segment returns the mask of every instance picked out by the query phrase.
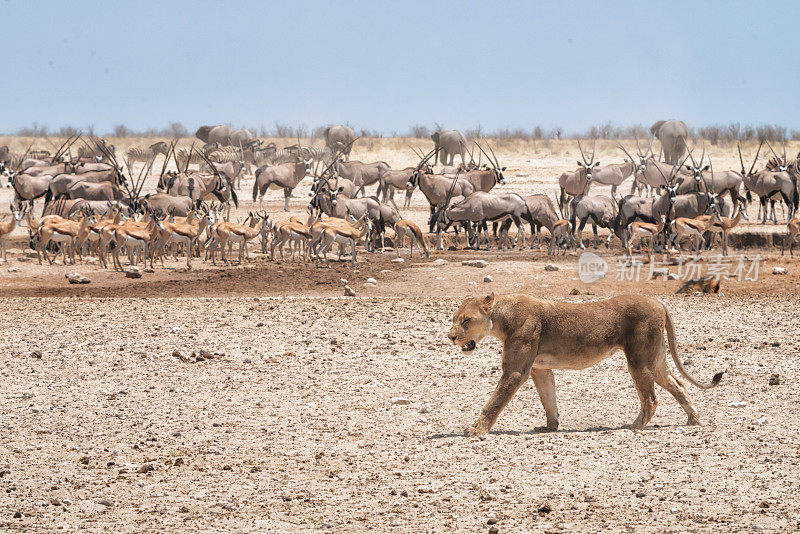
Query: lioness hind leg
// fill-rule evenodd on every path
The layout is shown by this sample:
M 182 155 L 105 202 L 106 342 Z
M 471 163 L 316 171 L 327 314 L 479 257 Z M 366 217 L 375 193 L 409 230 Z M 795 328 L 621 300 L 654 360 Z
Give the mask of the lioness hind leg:
M 643 429 L 653 416 L 657 405 L 654 382 L 654 374 L 650 369 L 644 368 L 638 368 L 631 366 L 629 361 L 629 371 L 632 377 L 640 399 L 641 405 L 641 409 L 636 419 L 630 427 L 634 430 L 639 430 Z
M 688 418 L 687 425 L 699 425 L 700 423 L 698 415 L 694 407 L 688 397 L 685 389 L 681 381 L 676 378 L 666 366 L 666 362 L 662 363 L 657 370 L 655 378 L 657 384 L 669 392 L 676 400 L 686 413 Z
M 554 375 L 552 370 L 548 369 L 531 369 L 531 377 L 536 387 L 546 415 L 546 427 L 537 427 L 536 430 L 541 431 L 552 431 L 557 430 L 559 424 Z

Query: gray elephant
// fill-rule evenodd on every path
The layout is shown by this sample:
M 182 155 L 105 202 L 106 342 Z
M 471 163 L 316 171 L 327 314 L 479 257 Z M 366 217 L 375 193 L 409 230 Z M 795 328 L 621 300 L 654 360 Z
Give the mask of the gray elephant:
M 228 126 L 220 125 L 214 126 L 201 126 L 194 135 L 205 143 L 210 144 L 216 143 L 222 146 L 226 146 L 229 144 L 229 140 L 232 130 Z
M 236 147 L 242 146 L 243 147 L 249 144 L 255 139 L 253 134 L 249 131 L 245 129 L 241 129 L 237 130 L 234 130 L 230 133 L 228 145 Z
M 350 153 L 355 136 L 354 131 L 350 127 L 343 125 L 332 125 L 327 127 L 323 131 L 323 136 L 325 140 L 326 147 L 330 148 L 334 153 L 342 150 L 346 160 L 349 160 Z
M 685 123 L 678 120 L 673 119 L 665 121 L 663 120 L 658 121 L 652 125 L 650 131 L 661 143 L 665 161 L 669 164 L 674 164 L 679 163 L 687 147 L 686 143 L 688 136 L 688 129 Z
M 460 154 L 463 165 L 465 163 L 465 154 L 467 150 L 467 142 L 465 137 L 459 130 L 449 130 L 442 132 L 434 132 L 431 136 L 437 150 L 434 162 L 435 166 L 440 158 L 443 165 L 452 165 L 455 154 Z

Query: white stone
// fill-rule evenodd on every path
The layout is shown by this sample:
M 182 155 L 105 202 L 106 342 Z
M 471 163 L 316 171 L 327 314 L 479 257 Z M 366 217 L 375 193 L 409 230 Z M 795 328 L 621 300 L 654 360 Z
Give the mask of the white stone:
M 559 267 L 554 264 L 550 263 L 549 263 L 544 266 L 545 271 L 553 272 L 559 270 Z
M 494 281 L 492 276 L 491 275 L 487 275 L 483 278 L 483 282 L 488 283 L 490 283 Z
M 412 402 L 409 398 L 403 397 L 391 397 L 390 402 L 393 405 L 410 405 Z
M 747 406 L 748 403 L 745 401 L 735 401 L 729 403 L 728 406 L 731 407 L 739 408 Z
M 366 284 L 367 283 L 375 285 L 377 284 L 377 280 L 373 278 L 369 278 L 366 280 Z
M 404 263 L 404 258 L 399 257 L 392 260 L 390 261 L 393 263 Z
M 772 270 L 772 273 L 776 275 L 784 275 L 788 273 L 787 269 L 784 267 L 774 266 Z
M 462 266 L 466 266 L 480 268 L 484 268 L 487 266 L 487 262 L 484 260 L 465 260 L 461 262 Z

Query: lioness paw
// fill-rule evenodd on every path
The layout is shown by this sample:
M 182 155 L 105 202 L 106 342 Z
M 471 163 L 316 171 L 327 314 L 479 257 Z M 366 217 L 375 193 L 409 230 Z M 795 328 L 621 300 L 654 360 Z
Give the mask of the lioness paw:
M 476 437 L 488 434 L 488 430 L 479 428 L 473 426 L 468 428 L 464 431 L 464 435 L 468 437 Z

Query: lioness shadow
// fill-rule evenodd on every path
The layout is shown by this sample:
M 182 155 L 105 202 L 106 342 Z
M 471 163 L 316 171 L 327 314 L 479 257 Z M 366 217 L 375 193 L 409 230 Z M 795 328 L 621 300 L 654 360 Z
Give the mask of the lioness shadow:
M 530 436 L 535 435 L 562 434 L 578 434 L 617 431 L 625 430 L 630 431 L 630 425 L 627 424 L 614 427 L 604 426 L 598 426 L 581 429 L 568 429 L 553 431 L 531 429 L 527 431 L 505 430 L 492 430 L 489 435 Z M 439 439 L 461 437 L 467 437 L 462 433 L 442 433 L 429 435 L 428 439 Z M 645 431 L 680 427 L 683 425 L 649 425 L 645 427 Z

